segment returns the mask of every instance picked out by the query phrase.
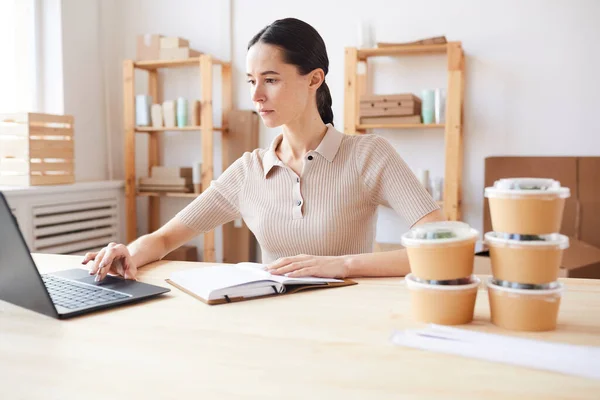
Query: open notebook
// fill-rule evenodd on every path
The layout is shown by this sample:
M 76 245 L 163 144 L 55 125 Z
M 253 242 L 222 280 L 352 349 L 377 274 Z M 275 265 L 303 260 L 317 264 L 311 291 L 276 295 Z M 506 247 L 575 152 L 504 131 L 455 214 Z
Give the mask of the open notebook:
M 240 263 L 233 265 L 220 265 L 204 267 L 172 273 L 166 281 L 172 285 L 210 305 L 246 300 L 253 298 L 293 293 L 305 289 L 313 289 L 344 286 L 356 284 L 356 282 L 349 280 L 318 278 L 294 278 L 278 275 L 273 275 L 263 269 L 264 264 L 248 263 Z

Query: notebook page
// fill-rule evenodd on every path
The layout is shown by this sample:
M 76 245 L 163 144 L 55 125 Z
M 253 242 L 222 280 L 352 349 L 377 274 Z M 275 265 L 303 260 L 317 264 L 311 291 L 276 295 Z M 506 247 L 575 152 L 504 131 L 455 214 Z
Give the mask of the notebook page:
M 206 300 L 212 300 L 216 298 L 222 298 L 224 293 L 229 295 L 225 289 L 256 282 L 264 281 L 270 277 L 270 273 L 257 273 L 251 269 L 245 268 L 240 268 L 234 265 L 219 265 L 180 271 L 172 273 L 169 279 L 178 285 Z M 267 287 L 274 284 L 273 282 L 264 282 Z M 240 291 L 236 292 L 241 295 Z
M 321 284 L 337 282 L 342 282 L 344 281 L 339 279 L 310 277 L 296 278 L 288 277 L 284 275 L 273 275 L 263 269 L 265 266 L 264 264 L 252 263 L 246 262 L 235 264 L 240 267 L 254 272 L 263 276 L 267 279 L 275 281 L 284 284 Z
M 218 299 L 222 298 L 226 295 L 231 298 L 240 297 L 249 298 L 270 295 L 277 294 L 285 292 L 285 286 L 279 283 L 275 282 L 260 281 L 223 289 L 212 292 L 211 295 L 214 299 Z

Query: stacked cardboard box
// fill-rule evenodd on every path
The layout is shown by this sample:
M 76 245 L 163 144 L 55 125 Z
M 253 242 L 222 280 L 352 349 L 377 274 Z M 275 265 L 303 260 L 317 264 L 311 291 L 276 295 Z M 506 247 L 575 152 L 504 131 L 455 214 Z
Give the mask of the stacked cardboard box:
M 397 94 L 393 95 L 371 95 L 361 96 L 359 114 L 361 124 L 408 124 L 421 123 L 421 100 L 413 94 Z
M 193 50 L 189 47 L 189 41 L 185 39 L 177 37 L 167 37 L 155 34 L 149 34 L 145 35 L 139 35 L 137 39 L 137 61 L 148 60 L 180 60 L 199 56 L 201 52 Z
M 154 166 L 151 170 L 151 176 L 146 178 L 140 178 L 138 188 L 139 191 L 153 192 L 157 191 L 174 192 L 192 192 L 192 168 L 184 167 L 172 167 Z

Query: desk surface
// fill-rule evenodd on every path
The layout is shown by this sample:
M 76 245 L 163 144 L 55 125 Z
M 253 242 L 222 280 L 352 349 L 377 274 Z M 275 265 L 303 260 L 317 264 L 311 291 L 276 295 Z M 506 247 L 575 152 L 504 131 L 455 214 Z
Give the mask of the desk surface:
M 194 398 L 214 399 L 255 397 L 384 399 L 389 398 L 525 398 L 529 399 L 578 398 L 599 398 L 600 382 L 576 377 L 394 346 L 388 341 L 393 330 L 423 326 L 411 320 L 408 292 L 399 278 L 358 279 L 359 285 L 209 307 L 176 289 L 159 299 L 60 321 L 0 301 L 0 377 L 2 398 L 112 399 L 123 398 Z M 566 289 L 561 306 L 558 331 L 534 334 L 503 331 L 490 324 L 486 290 L 478 292 L 475 323 L 465 326 L 473 330 L 495 332 L 554 341 L 600 346 L 600 281 L 565 279 Z M 168 286 L 163 280 L 174 270 L 198 267 L 201 263 L 157 262 L 142 269 L 139 277 L 141 281 Z M 80 257 L 44 255 L 33 255 L 41 271 L 47 272 L 82 266 Z

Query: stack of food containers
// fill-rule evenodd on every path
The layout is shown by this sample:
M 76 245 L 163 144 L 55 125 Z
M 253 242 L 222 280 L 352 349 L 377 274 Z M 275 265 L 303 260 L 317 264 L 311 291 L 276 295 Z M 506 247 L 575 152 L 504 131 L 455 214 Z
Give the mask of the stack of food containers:
M 464 324 L 472 321 L 477 292 L 480 282 L 479 278 L 473 275 L 474 251 L 475 244 L 479 233 L 467 224 L 460 222 L 438 222 L 419 225 L 402 236 L 402 243 L 406 248 L 412 272 L 406 276 L 405 281 L 410 291 L 412 311 L 415 318 L 423 322 L 449 325 Z
M 485 241 L 489 248 L 493 275 L 487 283 L 492 324 L 508 329 L 526 331 L 541 331 L 555 329 L 563 287 L 557 280 L 563 252 L 569 245 L 568 237 L 559 234 L 565 201 L 570 195 L 570 189 L 560 186 L 560 182 L 550 179 L 522 178 L 496 180 L 493 187 L 485 188 L 485 195 L 489 201 L 493 232 L 485 233 Z

